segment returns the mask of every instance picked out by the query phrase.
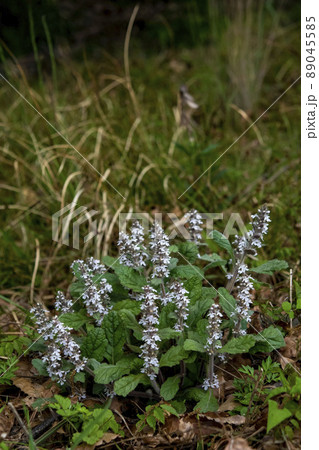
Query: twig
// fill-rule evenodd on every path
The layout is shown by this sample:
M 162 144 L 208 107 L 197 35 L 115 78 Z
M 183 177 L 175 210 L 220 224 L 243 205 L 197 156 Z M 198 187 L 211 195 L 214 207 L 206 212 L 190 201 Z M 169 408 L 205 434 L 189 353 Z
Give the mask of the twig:
M 22 428 L 27 437 L 30 439 L 30 433 L 26 426 L 25 425 L 19 414 L 14 406 L 11 402 L 8 402 L 8 405 L 12 411 L 16 418 L 19 424 Z

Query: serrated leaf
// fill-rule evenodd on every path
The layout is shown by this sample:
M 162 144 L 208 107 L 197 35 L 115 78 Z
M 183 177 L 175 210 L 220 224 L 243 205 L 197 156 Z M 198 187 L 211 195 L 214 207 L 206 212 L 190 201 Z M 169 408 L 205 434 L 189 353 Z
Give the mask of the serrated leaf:
M 196 405 L 194 409 L 198 409 L 201 413 L 213 412 L 217 411 L 219 406 L 217 400 L 214 396 L 212 390 L 208 390 L 202 397 L 198 403 Z
M 268 412 L 267 429 L 267 433 L 286 419 L 290 417 L 291 417 L 292 413 L 286 408 L 279 409 L 277 402 L 272 400 L 268 400 Z
M 216 243 L 218 246 L 226 250 L 233 260 L 234 262 L 234 254 L 233 249 L 229 241 L 223 234 L 216 230 L 211 231 L 208 236 L 212 238 Z
M 203 297 L 198 300 L 192 305 L 190 306 L 189 311 L 188 323 L 190 326 L 199 321 L 206 313 L 214 302 L 212 298 L 203 298 Z
M 106 357 L 109 363 L 114 364 L 121 358 L 123 352 L 122 348 L 124 344 L 126 336 L 126 329 L 124 325 L 123 321 L 119 312 L 111 310 L 105 317 L 102 322 L 101 327 L 104 331 L 107 343 L 106 352 Z
M 124 309 L 119 311 L 119 315 L 122 321 L 124 326 L 129 330 L 133 330 L 134 336 L 139 340 L 142 338 L 143 330 L 141 326 L 138 322 L 134 314 L 131 310 Z
M 40 375 L 44 376 L 48 376 L 48 374 L 45 363 L 40 359 L 33 359 L 32 362 L 32 364 L 36 369 Z
M 146 420 L 148 425 L 154 430 L 156 429 L 156 417 L 155 419 L 154 415 L 150 415 L 148 416 L 147 416 Z
M 87 335 L 83 340 L 81 347 L 83 355 L 87 357 L 96 359 L 98 362 L 102 361 L 105 355 L 107 346 L 107 342 L 105 336 L 105 334 L 102 329 L 98 328 L 94 328 L 93 330 L 89 331 Z
M 82 326 L 90 321 L 84 310 L 81 310 L 83 311 L 62 314 L 59 316 L 59 320 L 65 325 L 74 329 L 75 330 L 79 330 Z
M 173 339 L 178 337 L 180 336 L 180 332 L 175 330 L 171 328 L 162 328 L 164 329 L 159 329 L 158 333 L 160 338 L 161 338 L 161 341 L 169 339 Z
M 160 394 L 166 402 L 174 398 L 179 389 L 179 387 L 180 377 L 176 375 L 177 376 L 170 377 L 163 383 L 160 390 Z
M 190 263 L 194 263 L 197 260 L 198 256 L 198 246 L 193 242 L 187 241 L 179 244 L 178 249 L 179 247 L 179 251 Z
M 188 354 L 181 346 L 173 346 L 164 354 L 162 356 L 160 360 L 160 367 L 164 367 L 164 366 L 168 367 L 172 367 L 175 365 L 179 364 L 179 363 L 182 359 L 187 358 Z
M 234 297 L 224 288 L 220 288 L 218 289 L 219 297 L 219 305 L 230 319 L 236 319 L 237 315 L 236 309 L 237 303 Z
M 172 405 L 168 404 L 161 404 L 160 407 L 164 410 L 178 417 L 179 417 L 179 415 L 176 410 Z
M 251 335 L 244 335 L 246 336 L 241 336 L 237 338 L 233 338 L 228 341 L 220 350 L 221 353 L 228 353 L 232 354 L 245 353 L 249 351 L 251 347 L 253 347 L 255 343 L 255 336 Z
M 135 300 L 125 299 L 127 300 L 122 300 L 117 302 L 113 307 L 113 310 L 116 311 L 127 310 L 131 311 L 134 315 L 138 315 L 139 314 L 141 309 L 140 307 L 140 303 Z
M 200 259 L 209 262 L 209 264 L 205 266 L 204 270 L 208 270 L 209 268 L 221 266 L 223 267 L 227 264 L 227 260 L 224 259 L 219 256 L 218 254 L 214 253 L 211 255 L 202 255 Z
M 169 248 L 169 252 L 172 253 L 174 253 L 178 252 L 178 246 L 176 245 L 171 245 Z
M 202 270 L 195 266 L 187 265 L 180 265 L 173 269 L 171 273 L 173 277 L 185 279 L 189 279 L 195 276 L 204 278 L 204 275 Z
M 120 265 L 121 266 L 116 266 L 114 269 L 119 278 L 122 285 L 129 289 L 131 289 L 136 292 L 142 292 L 142 289 L 145 285 L 147 281 L 143 275 L 139 274 L 136 270 L 131 267 Z
M 257 273 L 271 275 L 275 272 L 286 269 L 289 267 L 287 262 L 283 260 L 279 260 L 275 259 L 267 262 L 257 267 L 250 269 L 252 272 Z
M 155 407 L 153 413 L 154 417 L 163 424 L 165 423 L 165 416 L 163 410 L 158 406 L 159 407 Z
M 103 384 L 107 384 L 120 378 L 124 375 L 126 375 L 130 372 L 130 368 L 117 365 L 102 364 L 94 371 L 95 377 L 94 379 L 96 383 Z
M 190 300 L 190 303 L 193 304 L 201 297 L 202 291 L 202 278 L 201 278 L 197 276 L 193 276 L 184 283 L 184 286 L 188 293 L 187 295 Z
M 257 351 L 262 352 L 270 352 L 274 350 L 285 346 L 285 342 L 281 331 L 273 326 L 270 326 L 257 335 L 254 336 L 256 343 L 252 350 L 255 354 Z
M 183 346 L 186 351 L 192 351 L 201 352 L 205 352 L 205 349 L 203 345 L 199 342 L 192 339 L 186 339 Z
M 125 397 L 132 391 L 136 388 L 139 383 L 145 382 L 145 375 L 140 373 L 141 374 L 132 374 L 124 377 L 114 382 L 114 390 L 118 396 L 119 395 Z
M 185 391 L 185 395 L 186 399 L 191 400 L 197 401 L 198 402 L 205 396 L 205 392 L 203 389 L 197 388 L 193 387 L 195 388 L 190 388 Z

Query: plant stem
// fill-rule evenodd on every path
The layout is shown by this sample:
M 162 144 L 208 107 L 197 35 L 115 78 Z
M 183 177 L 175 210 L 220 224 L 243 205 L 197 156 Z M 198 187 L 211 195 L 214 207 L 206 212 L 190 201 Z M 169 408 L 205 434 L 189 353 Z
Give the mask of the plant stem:
M 151 382 L 151 384 L 153 388 L 157 394 L 160 394 L 160 388 L 157 382 L 155 381 L 157 380 L 150 380 Z

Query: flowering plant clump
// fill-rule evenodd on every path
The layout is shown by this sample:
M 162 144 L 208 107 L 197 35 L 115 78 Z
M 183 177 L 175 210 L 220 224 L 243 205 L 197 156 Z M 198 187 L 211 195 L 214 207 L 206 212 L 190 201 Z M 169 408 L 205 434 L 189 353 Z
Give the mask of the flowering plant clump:
M 105 256 L 101 262 L 91 258 L 76 261 L 71 265 L 75 279 L 68 298 L 61 292 L 57 292 L 55 309 L 60 314 L 46 313 L 39 304 L 32 311 L 37 329 L 42 338 L 42 365 L 50 377 L 62 385 L 70 381 L 71 375 L 89 391 L 104 390 L 118 396 L 127 396 L 137 388 L 147 396 L 155 395 L 164 400 L 189 401 L 199 411 L 214 411 L 219 407 L 214 392 L 220 385 L 220 375 L 216 368 L 226 364 L 236 353 L 270 352 L 284 345 L 283 333 L 272 325 L 259 333 L 252 324 L 254 280 L 253 275 L 263 274 L 270 275 L 276 271 L 287 268 L 287 262 L 275 260 L 258 265 L 257 252 L 264 243 L 270 221 L 268 208 L 262 206 L 252 218 L 249 231 L 243 236 L 236 236 L 233 246 L 224 235 L 215 230 L 202 240 L 202 218 L 195 209 L 186 214 L 190 240 L 171 243 L 162 226 L 155 221 L 148 236 L 139 222 L 134 222 L 129 233 L 120 233 L 118 243 L 119 257 Z M 211 248 L 221 250 L 221 256 L 210 252 Z

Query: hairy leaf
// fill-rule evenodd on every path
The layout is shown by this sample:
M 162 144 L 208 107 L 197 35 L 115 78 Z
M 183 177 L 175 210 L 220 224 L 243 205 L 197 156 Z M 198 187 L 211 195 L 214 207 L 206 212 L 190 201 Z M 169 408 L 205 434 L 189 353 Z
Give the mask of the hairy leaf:
M 257 267 L 250 269 L 252 272 L 264 274 L 271 275 L 275 272 L 286 269 L 289 267 L 287 262 L 283 260 L 279 260 L 275 259 L 267 262 Z
M 119 313 L 112 310 L 104 318 L 101 326 L 104 332 L 106 339 L 107 343 L 106 352 L 106 357 L 109 363 L 113 364 L 121 358 L 122 354 L 122 348 L 124 344 L 126 336 L 126 329 L 124 325 L 123 321 Z
M 198 248 L 196 244 L 193 242 L 187 241 L 180 244 L 179 245 L 179 252 L 186 258 L 188 262 L 193 263 L 197 260 L 198 256 Z
M 214 396 L 212 390 L 208 390 L 202 397 L 198 403 L 196 405 L 194 409 L 199 409 L 200 412 L 204 413 L 217 411 L 219 406 L 217 400 Z
M 101 328 L 95 328 L 89 331 L 87 335 L 83 340 L 81 347 L 84 356 L 95 359 L 100 362 L 102 361 L 105 355 L 107 346 L 107 342 L 105 336 L 105 334 Z
M 235 319 L 237 315 L 236 310 L 236 306 L 237 304 L 235 298 L 224 288 L 220 288 L 218 289 L 219 297 L 219 304 L 223 310 L 230 319 Z
M 163 367 L 163 366 L 172 367 L 175 365 L 179 364 L 179 363 L 182 359 L 187 358 L 188 354 L 181 346 L 173 346 L 164 354 L 162 356 L 160 360 L 160 366 Z
M 122 395 L 120 396 L 126 397 L 130 392 L 134 390 L 139 383 L 143 383 L 144 384 L 148 383 L 148 378 L 146 375 L 139 373 L 141 374 L 132 374 L 124 377 L 118 380 L 114 383 L 114 389 L 117 395 Z
M 160 394 L 166 402 L 174 398 L 179 389 L 179 384 L 180 378 L 177 374 L 175 376 L 167 378 L 167 380 L 163 383 L 161 387 Z
M 136 292 L 140 292 L 142 291 L 142 287 L 146 284 L 146 281 L 145 277 L 138 273 L 136 270 L 131 267 L 121 265 L 114 268 L 115 271 L 119 278 L 123 286 L 127 287 L 126 288 L 134 290 Z
M 186 339 L 184 343 L 184 348 L 187 352 L 188 351 L 205 352 L 205 349 L 203 345 L 199 342 L 195 340 L 191 339 Z
M 228 341 L 220 350 L 221 353 L 231 353 L 229 354 L 245 353 L 249 351 L 251 347 L 255 344 L 255 336 L 251 335 L 244 335 L 246 336 L 241 336 L 237 338 L 233 338 Z
M 270 326 L 257 335 L 254 336 L 256 343 L 252 350 L 254 352 L 270 352 L 274 350 L 285 346 L 284 338 L 280 330 L 274 326 Z
M 234 253 L 231 245 L 229 241 L 223 234 L 216 230 L 214 230 L 208 234 L 210 238 L 211 236 L 218 246 L 226 250 L 233 260 L 234 262 Z
M 89 318 L 87 315 L 85 310 L 82 310 L 78 312 L 66 313 L 59 315 L 59 319 L 63 324 L 76 330 L 80 329 L 84 324 L 89 323 Z

